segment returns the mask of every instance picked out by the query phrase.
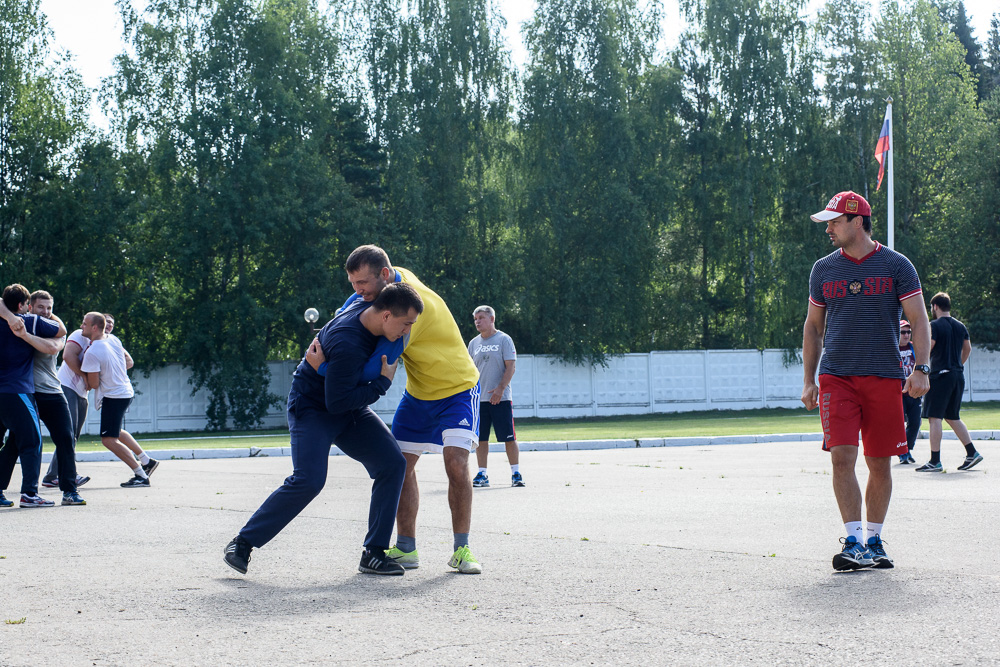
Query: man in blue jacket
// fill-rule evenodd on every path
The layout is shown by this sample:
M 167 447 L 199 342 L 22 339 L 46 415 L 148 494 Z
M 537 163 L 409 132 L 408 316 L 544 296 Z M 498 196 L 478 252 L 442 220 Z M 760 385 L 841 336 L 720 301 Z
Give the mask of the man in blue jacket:
M 227 546 L 224 553 L 226 563 L 245 575 L 252 547 L 263 547 L 318 495 L 326 482 L 330 445 L 335 444 L 348 456 L 362 463 L 373 480 L 368 530 L 358 571 L 372 574 L 403 575 L 403 567 L 386 558 L 407 463 L 397 443 L 383 421 L 368 406 L 387 393 L 398 364 L 388 364 L 384 355 L 378 374 L 366 372 L 365 366 L 381 338 L 393 341 L 407 335 L 423 308 L 423 301 L 411 286 L 398 284 L 384 290 L 374 302 L 358 301 L 345 309 L 323 327 L 313 344 L 321 346 L 328 363 L 322 376 L 303 360 L 296 369 L 288 399 L 287 414 L 291 440 L 293 474 L 268 498 Z
M 42 451 L 42 439 L 34 393 L 33 367 L 35 349 L 22 338 L 27 334 L 43 338 L 57 338 L 65 335 L 66 331 L 63 325 L 36 315 L 25 315 L 30 295 L 27 289 L 18 283 L 5 287 L 2 297 L 3 306 L 0 310 L 0 317 L 6 320 L 9 326 L 0 325 L 0 427 L 11 432 L 7 444 L 0 449 L 0 507 L 10 507 L 14 502 L 6 499 L 2 492 L 9 482 L 16 461 L 20 456 L 22 477 L 20 508 L 52 507 L 54 503 L 37 495 Z M 0 429 L 0 440 L 4 433 Z

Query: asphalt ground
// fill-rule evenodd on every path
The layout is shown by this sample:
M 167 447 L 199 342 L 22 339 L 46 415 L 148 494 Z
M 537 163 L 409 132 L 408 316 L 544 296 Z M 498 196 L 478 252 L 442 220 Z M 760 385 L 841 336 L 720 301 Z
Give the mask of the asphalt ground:
M 970 472 L 954 471 L 965 453 L 957 443 L 944 443 L 945 474 L 915 473 L 912 466 L 894 465 L 894 495 L 883 537 L 896 569 L 836 573 L 830 564 L 843 531 L 831 489 L 829 458 L 817 441 L 522 453 L 525 488 L 511 488 L 504 455 L 491 454 L 491 488 L 475 490 L 471 547 L 485 568 L 482 576 L 455 574 L 447 565 L 453 546 L 441 456 L 426 455 L 417 468 L 423 494 L 417 539 L 422 565 L 399 578 L 358 574 L 370 482 L 359 464 L 344 456 L 331 457 L 327 489 L 267 547 L 255 551 L 246 577 L 232 571 L 222 560 L 223 547 L 291 469 L 288 457 L 163 461 L 149 489 L 120 489 L 129 472 L 119 463 L 83 463 L 85 507 L 0 510 L 0 622 L 1 665 L 357 665 L 362 663 L 424 665 L 686 665 L 781 664 L 977 665 L 1000 663 L 1000 577 L 992 568 L 1000 551 L 996 473 L 1000 451 L 991 441 L 977 443 L 986 460 Z M 926 442 L 919 442 L 917 459 L 926 457 Z

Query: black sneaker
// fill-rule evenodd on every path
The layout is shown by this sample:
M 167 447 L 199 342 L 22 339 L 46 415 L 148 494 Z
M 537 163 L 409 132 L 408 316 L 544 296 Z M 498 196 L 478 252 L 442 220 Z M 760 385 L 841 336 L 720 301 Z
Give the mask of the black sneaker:
M 982 461 L 984 459 L 980 453 L 976 452 L 974 455 L 966 457 L 963 463 L 959 465 L 957 469 L 964 471 L 970 469 Z
M 246 574 L 248 564 L 251 558 L 252 545 L 239 535 L 237 535 L 226 546 L 224 552 L 224 561 L 231 567 L 242 574 Z
M 124 488 L 137 488 L 142 487 L 146 488 L 150 487 L 150 482 L 148 478 L 142 478 L 136 475 L 132 478 L 126 482 L 120 484 L 120 486 Z
M 867 546 L 868 554 L 873 562 L 873 567 L 877 569 L 890 569 L 894 567 L 893 561 L 886 555 L 881 537 L 877 535 L 867 541 Z
M 358 568 L 361 573 L 384 575 L 404 575 L 404 570 L 403 566 L 390 559 L 386 558 L 384 550 L 378 550 L 374 552 L 367 549 L 363 552 Z
M 142 465 L 142 469 L 146 474 L 148 478 L 155 471 L 159 465 L 159 461 L 154 459 L 150 459 L 149 463 Z

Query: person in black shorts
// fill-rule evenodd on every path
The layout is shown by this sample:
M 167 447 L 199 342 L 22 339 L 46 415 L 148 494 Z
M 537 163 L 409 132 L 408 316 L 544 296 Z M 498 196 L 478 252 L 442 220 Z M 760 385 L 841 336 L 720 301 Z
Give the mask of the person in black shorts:
M 931 325 L 931 363 L 930 388 L 923 406 L 923 417 L 928 418 L 930 441 L 931 459 L 916 470 L 920 472 L 944 472 L 940 457 L 940 448 L 943 430 L 942 418 L 947 422 L 966 449 L 966 458 L 957 470 L 969 470 L 984 459 L 976 449 L 966 426 L 960 418 L 960 404 L 965 387 L 964 366 L 971 353 L 971 344 L 968 331 L 964 324 L 951 316 L 951 301 L 948 293 L 940 292 L 930 299 L 933 318 Z
M 515 372 L 516 350 L 511 337 L 495 327 L 495 311 L 489 305 L 480 305 L 473 312 L 474 323 L 479 334 L 469 342 L 468 351 L 480 374 L 480 384 L 483 391 L 480 407 L 479 440 L 476 452 L 479 469 L 472 486 L 481 488 L 490 486 L 487 471 L 490 429 L 492 425 L 497 441 L 504 443 L 511 470 L 513 487 L 524 487 L 525 483 L 519 469 L 519 450 L 514 425 L 512 402 L 511 380 Z

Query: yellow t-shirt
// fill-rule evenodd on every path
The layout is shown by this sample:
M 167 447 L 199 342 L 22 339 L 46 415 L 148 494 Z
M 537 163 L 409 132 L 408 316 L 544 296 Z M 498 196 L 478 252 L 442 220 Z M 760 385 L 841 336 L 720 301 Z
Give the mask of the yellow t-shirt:
M 424 309 L 411 330 L 410 336 L 402 355 L 407 377 L 406 391 L 415 398 L 422 400 L 440 400 L 470 389 L 477 384 L 480 375 L 469 354 L 453 316 L 442 298 L 418 280 L 412 272 L 395 266 L 403 281 L 413 287 L 424 301 Z

